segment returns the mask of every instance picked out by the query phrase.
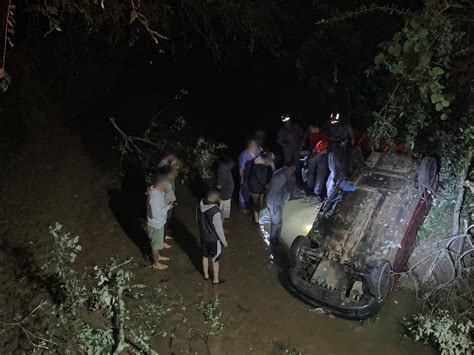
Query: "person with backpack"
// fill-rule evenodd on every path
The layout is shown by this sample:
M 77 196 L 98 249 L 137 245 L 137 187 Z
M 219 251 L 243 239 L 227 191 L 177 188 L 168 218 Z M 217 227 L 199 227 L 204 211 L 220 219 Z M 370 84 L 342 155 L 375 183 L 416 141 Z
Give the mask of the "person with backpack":
M 200 201 L 196 211 L 201 241 L 201 249 L 203 272 L 204 280 L 210 280 L 209 270 L 209 259 L 211 259 L 212 267 L 213 285 L 222 284 L 224 280 L 219 278 L 219 261 L 221 256 L 222 248 L 228 246 L 225 236 L 222 221 L 221 212 L 219 205 L 220 194 L 218 188 L 210 188 L 207 193 L 205 198 Z
M 265 194 L 273 173 L 273 163 L 274 157 L 272 153 L 268 152 L 262 152 L 261 155 L 254 160 L 250 168 L 248 181 L 250 194 L 253 204 L 254 218 L 255 224 L 259 223 L 260 212 L 264 207 Z

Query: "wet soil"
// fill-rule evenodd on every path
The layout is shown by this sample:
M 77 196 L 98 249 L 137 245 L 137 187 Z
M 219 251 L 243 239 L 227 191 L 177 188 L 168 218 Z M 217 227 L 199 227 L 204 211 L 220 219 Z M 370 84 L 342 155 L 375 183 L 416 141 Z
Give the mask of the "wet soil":
M 0 179 L 0 234 L 2 238 L 0 279 L 1 283 L 1 320 L 12 319 L 19 314 L 26 314 L 36 304 L 48 296 L 42 285 L 42 279 L 35 276 L 46 255 L 46 250 L 51 241 L 48 226 L 58 221 L 71 233 L 80 235 L 80 244 L 84 247 L 77 261 L 79 272 L 87 266 L 106 264 L 112 255 L 121 258 L 135 257 L 139 265 L 135 272 L 137 283 L 144 283 L 160 292 L 183 297 L 183 306 L 193 310 L 201 300 L 209 300 L 216 296 L 220 298 L 224 330 L 221 336 L 210 336 L 206 342 L 189 338 L 177 331 L 174 338 L 155 338 L 155 347 L 162 354 L 192 353 L 229 354 L 278 354 L 293 348 L 305 354 L 432 354 L 432 349 L 401 336 L 400 322 L 403 315 L 412 311 L 415 305 L 413 295 L 395 292 L 377 319 L 366 322 L 355 322 L 333 318 L 326 314 L 319 314 L 287 292 L 284 281 L 285 259 L 284 252 L 270 250 L 262 240 L 258 230 L 250 221 L 249 216 L 240 212 L 234 204 L 231 221 L 227 224 L 229 247 L 224 250 L 221 264 L 222 276 L 227 280 L 223 285 L 215 286 L 203 280 L 199 270 L 200 254 L 197 242 L 198 233 L 194 215 L 196 199 L 186 186 L 178 186 L 178 203 L 173 223 L 173 248 L 165 253 L 171 258 L 168 271 L 155 271 L 144 257 L 148 247 L 139 219 L 143 212 L 143 184 L 138 176 L 130 173 L 122 180 L 117 171 L 111 172 L 95 166 L 81 142 L 81 137 L 58 121 L 39 115 L 32 128 L 33 135 L 22 153 L 11 163 Z M 27 353 L 16 345 L 20 332 L 0 333 L 0 353 Z M 192 322 L 199 322 L 199 312 L 189 312 Z

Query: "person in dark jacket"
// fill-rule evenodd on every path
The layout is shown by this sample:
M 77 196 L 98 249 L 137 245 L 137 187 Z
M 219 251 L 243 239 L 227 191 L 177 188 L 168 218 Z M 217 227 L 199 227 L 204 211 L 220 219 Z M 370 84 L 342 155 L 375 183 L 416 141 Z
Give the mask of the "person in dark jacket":
M 282 146 L 283 152 L 284 163 L 291 161 L 297 165 L 297 171 L 299 171 L 299 162 L 300 150 L 302 142 L 304 138 L 304 131 L 295 123 L 293 123 L 291 117 L 287 114 L 282 116 L 283 127 L 279 130 L 277 143 Z
M 283 218 L 283 210 L 285 205 L 291 196 L 304 196 L 297 188 L 295 176 L 296 166 L 294 162 L 290 161 L 285 164 L 285 166 L 277 170 L 273 175 L 270 182 L 266 201 L 268 213 L 261 216 L 260 223 L 262 225 L 270 224 L 269 241 L 273 246 L 278 244 L 282 228 Z
M 229 219 L 231 211 L 231 201 L 235 185 L 234 179 L 232 173 L 232 169 L 234 168 L 235 164 L 234 160 L 229 156 L 224 156 L 218 164 L 217 171 L 217 187 L 220 191 L 220 206 L 223 219 Z
M 329 129 L 330 137 L 330 144 L 328 150 L 328 163 L 330 174 L 326 184 L 327 196 L 331 196 L 336 186 L 338 180 L 344 178 L 345 174 L 345 159 L 348 143 L 355 145 L 355 139 L 351 125 L 348 123 L 343 124 L 339 113 L 333 113 L 330 117 L 330 125 Z
M 210 188 L 207 193 L 206 197 L 200 201 L 196 214 L 200 232 L 203 273 L 205 281 L 209 279 L 209 258 L 211 258 L 212 264 L 213 280 L 213 284 L 217 285 L 223 282 L 219 277 L 219 261 L 221 254 L 222 246 L 226 247 L 228 246 L 223 229 L 221 213 L 218 203 L 219 203 L 220 194 L 218 188 Z
M 273 172 L 273 154 L 269 152 L 262 152 L 261 155 L 254 160 L 251 166 L 249 174 L 249 185 L 250 195 L 253 201 L 254 221 L 258 224 L 260 212 L 264 207 L 264 198 L 268 185 L 270 182 Z

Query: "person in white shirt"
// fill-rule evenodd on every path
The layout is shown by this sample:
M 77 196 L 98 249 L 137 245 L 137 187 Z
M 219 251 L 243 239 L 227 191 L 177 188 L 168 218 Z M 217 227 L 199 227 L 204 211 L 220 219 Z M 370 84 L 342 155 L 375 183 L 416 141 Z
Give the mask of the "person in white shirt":
M 168 268 L 168 266 L 160 262 L 168 260 L 170 259 L 159 254 L 164 247 L 164 231 L 168 212 L 174 204 L 171 202 L 166 203 L 165 198 L 165 193 L 168 181 L 167 177 L 163 175 L 158 175 L 155 179 L 153 185 L 147 190 L 147 233 L 150 240 L 153 258 L 153 268 L 161 270 Z

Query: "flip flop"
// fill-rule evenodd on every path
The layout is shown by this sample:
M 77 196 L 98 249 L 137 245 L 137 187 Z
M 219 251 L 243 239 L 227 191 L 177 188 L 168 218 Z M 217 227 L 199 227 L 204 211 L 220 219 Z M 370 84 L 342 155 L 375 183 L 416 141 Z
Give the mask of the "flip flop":
M 168 268 L 168 266 L 163 264 L 161 264 L 158 266 L 157 266 L 153 264 L 152 267 L 153 268 L 159 270 L 164 270 Z
M 212 281 L 212 284 L 215 285 L 219 285 L 224 283 L 225 281 L 225 279 L 219 279 L 218 282 Z
M 204 280 L 206 281 L 210 280 L 210 278 L 208 275 L 207 277 L 203 276 Z

